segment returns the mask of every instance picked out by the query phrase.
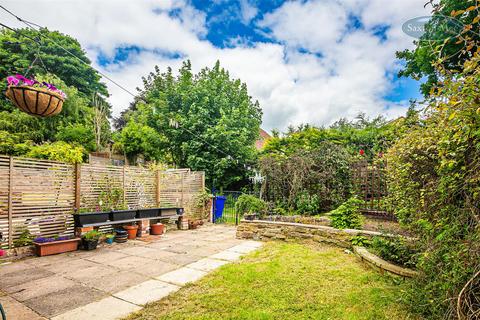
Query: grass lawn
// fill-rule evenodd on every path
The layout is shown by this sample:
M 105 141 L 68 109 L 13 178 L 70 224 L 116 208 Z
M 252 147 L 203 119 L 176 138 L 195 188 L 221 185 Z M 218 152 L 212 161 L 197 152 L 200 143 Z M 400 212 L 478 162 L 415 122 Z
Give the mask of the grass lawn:
M 416 318 L 407 314 L 396 301 L 399 288 L 391 279 L 367 268 L 352 255 L 345 254 L 342 249 L 328 246 L 315 246 L 276 242 L 270 242 L 262 249 L 244 258 L 238 263 L 226 265 L 194 284 L 189 285 L 166 298 L 146 306 L 146 308 L 130 316 L 128 320 L 139 319 L 333 319 L 392 319 L 399 320 Z

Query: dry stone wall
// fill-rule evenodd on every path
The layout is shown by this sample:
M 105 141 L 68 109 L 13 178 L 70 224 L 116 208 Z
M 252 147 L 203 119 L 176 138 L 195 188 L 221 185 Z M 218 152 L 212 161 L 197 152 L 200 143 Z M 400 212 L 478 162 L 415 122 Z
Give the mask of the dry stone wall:
M 303 240 L 311 240 L 316 242 L 327 243 L 347 248 L 351 247 L 351 238 L 355 236 L 362 236 L 369 238 L 382 235 L 380 232 L 350 229 L 339 230 L 328 226 L 304 224 L 287 222 L 256 220 L 250 221 L 242 220 L 237 229 L 237 238 L 259 240 L 282 240 L 286 241 Z

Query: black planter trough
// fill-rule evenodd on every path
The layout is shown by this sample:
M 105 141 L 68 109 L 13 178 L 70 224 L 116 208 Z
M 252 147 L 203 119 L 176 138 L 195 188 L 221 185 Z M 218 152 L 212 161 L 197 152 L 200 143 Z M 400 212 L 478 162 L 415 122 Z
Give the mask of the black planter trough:
M 160 212 L 160 209 L 158 208 L 146 208 L 144 209 L 139 209 L 138 208 L 136 217 L 139 218 L 149 218 L 158 217 Z
M 178 214 L 178 209 L 180 208 L 162 208 L 161 211 L 161 215 L 162 217 L 173 216 Z
M 78 213 L 73 215 L 74 217 L 74 221 L 76 226 L 82 226 L 86 224 L 100 223 L 108 221 L 109 217 L 109 213 L 107 212 L 93 212 L 91 213 Z
M 110 221 L 117 221 L 134 219 L 136 215 L 136 210 L 116 210 L 110 212 Z
M 82 248 L 85 250 L 93 250 L 97 248 L 98 240 L 88 240 L 82 239 Z

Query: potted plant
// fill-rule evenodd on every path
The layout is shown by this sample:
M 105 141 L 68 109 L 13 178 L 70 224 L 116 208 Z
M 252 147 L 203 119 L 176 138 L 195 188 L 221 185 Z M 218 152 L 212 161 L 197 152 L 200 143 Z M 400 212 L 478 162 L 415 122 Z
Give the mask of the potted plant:
M 18 74 L 16 75 L 7 77 L 8 87 L 5 94 L 10 101 L 21 110 L 29 114 L 44 117 L 53 116 L 61 112 L 64 101 L 66 97 L 65 93 L 58 89 L 52 84 L 45 82 L 40 83 L 34 79 L 30 79 Z
M 80 240 L 79 238 L 73 238 L 69 236 L 58 236 L 56 237 L 49 237 L 51 238 L 43 237 L 38 237 L 33 240 L 35 247 L 35 252 L 37 256 L 44 256 L 62 253 L 66 252 L 75 251 L 78 249 L 78 245 Z
M 157 223 L 155 224 L 151 224 L 150 227 L 150 234 L 155 235 L 162 235 L 164 232 L 164 225 L 161 223 Z
M 136 239 L 137 235 L 137 233 L 138 225 L 124 225 L 123 228 L 127 231 L 128 237 L 126 237 L 130 240 Z
M 115 236 L 114 234 L 107 234 L 105 237 L 105 242 L 108 244 L 113 244 L 113 243 Z
M 95 230 L 92 230 L 82 235 L 82 246 L 84 250 L 92 250 L 96 249 L 99 239 L 102 235 L 99 231 Z

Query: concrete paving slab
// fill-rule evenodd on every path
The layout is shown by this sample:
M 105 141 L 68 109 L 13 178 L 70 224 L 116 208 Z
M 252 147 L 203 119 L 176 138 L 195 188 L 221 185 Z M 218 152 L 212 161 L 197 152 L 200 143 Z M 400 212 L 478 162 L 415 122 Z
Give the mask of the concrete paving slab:
M 148 264 L 152 264 L 154 262 L 153 260 L 141 257 L 131 256 L 126 256 L 122 258 L 108 262 L 105 264 L 122 270 L 128 270 L 135 271 L 139 268 L 143 266 Z
M 123 258 L 128 257 L 129 256 L 118 251 L 109 250 L 105 250 L 105 251 L 89 257 L 87 257 L 84 259 L 98 263 L 105 264 L 109 264 Z
M 5 276 L 10 273 L 24 270 L 22 271 L 29 272 L 26 270 L 32 269 L 35 267 L 25 262 L 14 262 L 12 263 L 8 263 L 0 265 L 0 275 L 1 277 Z
M 74 309 L 58 316 L 51 318 L 51 320 L 111 320 L 120 319 L 142 308 L 138 306 L 114 297 L 108 297 L 99 301 L 91 303 L 79 308 Z
M 209 258 L 205 258 L 200 260 L 186 266 L 186 267 L 206 272 L 212 271 L 228 263 L 228 261 L 222 260 L 218 260 Z
M 225 250 L 223 251 L 218 253 L 210 256 L 210 258 L 220 260 L 232 261 L 231 262 L 239 260 L 242 257 L 243 253 L 236 252 L 234 251 Z
M 68 259 L 68 263 L 59 263 L 43 266 L 42 268 L 60 275 L 71 274 L 73 270 L 74 272 L 78 272 L 78 270 L 82 270 L 86 269 L 90 267 L 96 266 L 99 264 L 83 259 L 77 258 L 75 259 Z
M 29 308 L 23 304 L 8 296 L 0 296 L 0 302 L 2 305 L 6 314 L 7 319 L 18 320 L 46 320 L 46 318 L 42 317 Z
M 76 307 L 85 305 L 98 300 L 106 296 L 106 294 L 100 291 L 79 285 L 77 286 L 27 300 L 22 302 L 27 306 L 42 316 L 49 318 L 63 313 Z
M 9 293 L 12 297 L 21 302 L 26 300 L 69 288 L 74 286 L 76 282 L 57 275 L 48 277 L 39 279 L 5 289 L 5 292 Z
M 139 305 L 144 305 L 147 303 L 159 300 L 167 296 L 171 293 L 177 291 L 180 287 L 172 284 L 161 281 L 155 280 L 149 280 L 147 281 L 132 287 L 120 292 L 114 294 L 113 296 L 134 304 Z
M 95 266 L 89 267 L 81 270 L 73 269 L 69 272 L 62 275 L 67 278 L 81 283 L 85 283 L 92 279 L 96 280 L 100 277 L 106 276 L 118 272 L 118 269 L 110 266 L 100 265 L 102 264 L 96 264 Z
M 196 281 L 200 279 L 207 274 L 206 272 L 185 267 L 173 271 L 155 278 L 158 280 L 166 282 L 180 286 L 182 286 L 188 283 Z
M 93 288 L 106 292 L 111 293 L 117 292 L 145 281 L 149 279 L 149 277 L 134 272 L 128 271 L 122 271 L 111 269 L 110 272 L 100 273 L 90 277 L 87 277 L 81 280 L 80 281 L 87 286 Z
M 153 253 L 154 253 L 158 250 L 144 246 L 132 246 L 134 247 L 130 247 L 116 251 L 127 255 L 130 255 L 146 257 L 146 255 Z
M 160 256 L 159 260 L 174 264 L 181 266 L 183 266 L 191 263 L 197 261 L 202 258 L 202 257 L 189 254 L 175 254 L 171 256 L 161 257 Z
M 65 260 L 65 256 L 62 254 L 56 254 L 58 255 L 53 255 L 41 257 L 36 257 L 28 259 L 25 260 L 25 263 L 29 264 L 36 267 L 40 267 L 61 263 Z
M 32 268 L 30 269 L 20 270 L 10 273 L 6 276 L 2 276 L 0 283 L 0 289 L 5 289 L 12 286 L 16 286 L 36 280 L 54 275 L 55 274 L 51 272 L 40 268 Z
M 174 264 L 167 262 L 159 260 L 150 260 L 151 262 L 147 264 L 143 264 L 139 265 L 138 264 L 134 271 L 133 269 L 132 271 L 145 276 L 151 277 L 155 277 L 171 271 L 176 269 L 180 267 L 180 265 Z
M 203 247 L 196 247 L 189 249 L 187 254 L 189 254 L 202 257 L 207 257 L 214 254 L 218 252 L 218 249 L 213 247 L 205 246 Z
M 229 251 L 236 252 L 240 253 L 245 254 L 258 250 L 258 249 L 259 248 L 251 246 L 242 244 L 226 249 Z

